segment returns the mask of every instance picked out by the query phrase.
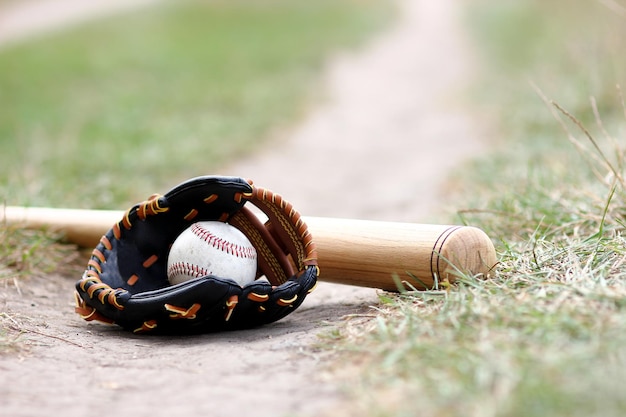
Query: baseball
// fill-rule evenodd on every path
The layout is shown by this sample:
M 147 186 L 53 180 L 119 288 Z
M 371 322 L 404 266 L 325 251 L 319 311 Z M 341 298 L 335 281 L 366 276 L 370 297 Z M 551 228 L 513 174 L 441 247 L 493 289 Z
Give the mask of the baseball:
M 168 280 L 173 285 L 195 278 L 209 275 L 233 279 L 242 287 L 256 278 L 257 264 L 257 252 L 245 235 L 238 229 L 226 223 L 218 221 L 201 221 L 193 224 L 179 235 L 173 243 L 168 256 L 167 269 Z

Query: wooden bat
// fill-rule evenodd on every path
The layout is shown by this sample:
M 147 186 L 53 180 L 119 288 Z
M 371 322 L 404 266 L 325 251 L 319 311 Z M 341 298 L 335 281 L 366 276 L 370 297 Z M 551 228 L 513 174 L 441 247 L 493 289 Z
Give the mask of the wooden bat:
M 391 291 L 399 291 L 403 284 L 405 289 L 431 289 L 443 281 L 454 282 L 460 274 L 488 277 L 497 263 L 495 248 L 491 240 L 481 229 L 467 226 L 435 225 L 312 217 L 303 217 L 317 246 L 321 281 L 375 288 Z M 124 212 L 112 210 L 92 210 L 6 206 L 0 209 L 0 221 L 22 225 L 27 228 L 46 228 L 61 232 L 69 242 L 88 248 L 95 247 L 103 234 L 122 218 Z

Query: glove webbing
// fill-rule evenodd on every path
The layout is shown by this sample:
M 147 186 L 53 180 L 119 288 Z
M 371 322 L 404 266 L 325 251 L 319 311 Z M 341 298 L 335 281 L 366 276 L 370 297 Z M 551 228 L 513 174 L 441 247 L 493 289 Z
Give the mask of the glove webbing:
M 257 251 L 258 270 L 265 276 L 272 285 L 280 285 L 299 272 L 312 265 L 317 266 L 317 251 L 307 227 L 300 215 L 291 204 L 284 200 L 281 196 L 263 188 L 253 186 L 253 191 L 250 196 L 246 196 L 247 200 L 264 213 L 268 219 L 264 224 L 249 208 L 244 207 L 227 220 L 232 225 L 236 227 L 246 235 Z

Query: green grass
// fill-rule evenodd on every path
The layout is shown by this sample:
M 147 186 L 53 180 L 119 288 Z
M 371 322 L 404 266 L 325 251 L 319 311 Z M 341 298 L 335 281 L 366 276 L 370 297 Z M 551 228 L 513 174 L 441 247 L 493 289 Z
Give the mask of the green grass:
M 58 245 L 59 235 L 45 230 L 29 230 L 21 228 L 17 225 L 11 225 L 3 224 L 0 228 L 0 282 L 5 279 L 14 279 L 27 276 L 33 273 L 49 273 L 59 269 L 61 264 L 76 256 L 71 254 L 71 245 Z M 58 250 L 62 247 L 66 250 Z
M 261 148 L 276 131 L 292 125 L 314 99 L 322 66 L 335 51 L 354 46 L 387 23 L 393 15 L 389 2 L 379 0 L 303 1 L 216 0 L 171 2 L 120 17 L 111 18 L 0 51 L 0 198 L 12 205 L 45 205 L 96 208 L 124 208 L 156 192 L 163 192 L 186 178 L 217 172 L 226 162 Z
M 534 1 L 472 2 L 467 11 L 484 63 L 473 99 L 476 117 L 488 126 L 493 151 L 466 167 L 456 175 L 463 185 L 451 204 L 461 209 L 451 220 L 482 227 L 495 241 L 500 261 L 495 278 L 485 281 L 466 276 L 451 290 L 381 296 L 382 304 L 375 320 L 355 319 L 330 337 L 343 366 L 350 406 L 343 415 L 392 416 L 625 416 L 626 401 L 621 388 L 626 376 L 626 190 L 624 165 L 626 112 L 622 90 L 615 85 L 626 85 L 625 19 L 598 2 L 575 3 L 559 0 L 548 2 Z

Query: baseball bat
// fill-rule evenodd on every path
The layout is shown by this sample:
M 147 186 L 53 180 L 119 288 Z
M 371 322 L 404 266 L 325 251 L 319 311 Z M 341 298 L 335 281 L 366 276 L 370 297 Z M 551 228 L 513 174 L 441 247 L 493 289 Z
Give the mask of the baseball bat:
M 446 281 L 452 283 L 461 275 L 489 277 L 497 263 L 495 248 L 489 237 L 479 228 L 466 226 L 421 224 L 302 216 L 317 246 L 321 281 L 375 288 L 391 291 L 399 291 L 403 289 L 431 289 Z M 123 211 L 6 206 L 0 209 L 0 221 L 29 228 L 46 228 L 60 232 L 68 242 L 87 248 L 95 247 L 103 234 L 122 218 Z

